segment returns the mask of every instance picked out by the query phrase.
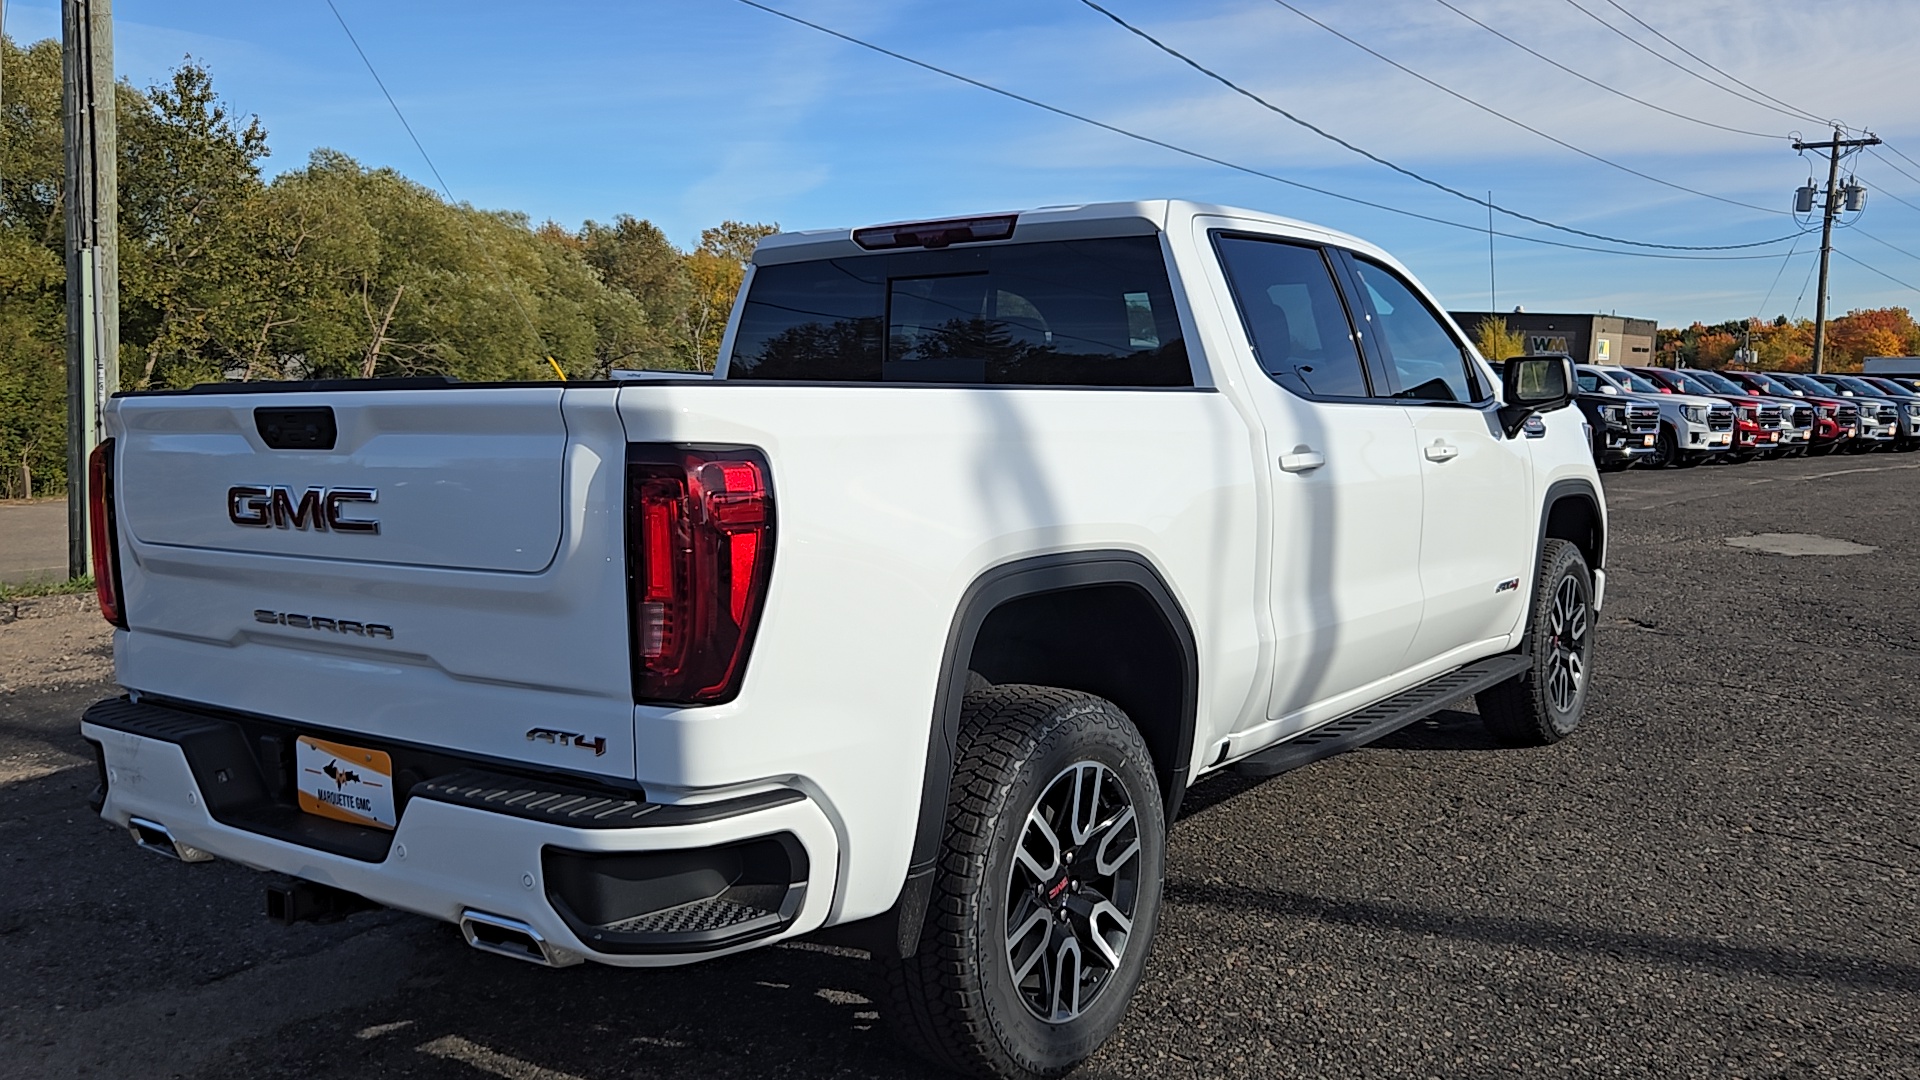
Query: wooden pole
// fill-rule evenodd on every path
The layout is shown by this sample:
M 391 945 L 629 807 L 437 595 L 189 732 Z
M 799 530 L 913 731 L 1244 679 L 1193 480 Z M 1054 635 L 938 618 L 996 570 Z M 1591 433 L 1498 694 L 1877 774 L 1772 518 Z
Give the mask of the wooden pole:
M 100 415 L 105 398 L 118 389 L 117 165 L 115 95 L 112 54 L 111 0 L 62 0 L 63 108 L 66 176 L 64 185 L 67 323 L 69 573 L 77 578 L 89 572 L 86 483 L 88 457 L 101 438 Z

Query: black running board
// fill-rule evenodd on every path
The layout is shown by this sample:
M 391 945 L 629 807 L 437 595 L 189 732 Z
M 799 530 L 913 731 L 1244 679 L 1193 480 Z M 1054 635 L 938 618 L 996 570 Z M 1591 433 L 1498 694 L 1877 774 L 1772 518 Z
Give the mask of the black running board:
M 1489 688 L 1525 671 L 1533 663 L 1529 656 L 1508 653 L 1460 667 L 1232 764 L 1231 770 L 1246 777 L 1269 777 L 1362 746 L 1439 711 L 1457 700 Z

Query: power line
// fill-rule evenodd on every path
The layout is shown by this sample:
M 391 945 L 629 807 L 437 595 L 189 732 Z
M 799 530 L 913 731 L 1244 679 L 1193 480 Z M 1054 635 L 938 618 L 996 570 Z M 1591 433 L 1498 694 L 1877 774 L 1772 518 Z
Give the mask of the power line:
M 1851 227 L 1852 231 L 1857 232 L 1861 235 L 1894 251 L 1920 262 L 1920 256 L 1912 252 L 1884 240 L 1864 230 L 1858 229 L 1857 224 Z
M 539 330 L 518 293 L 500 272 L 489 251 L 465 214 L 459 212 L 458 204 L 441 174 L 335 4 L 333 0 L 325 1 L 436 180 L 447 199 L 454 207 L 476 249 L 487 263 L 496 281 L 508 295 L 546 360 L 563 382 L 566 378 L 565 373 L 551 355 Z
M 1618 89 L 1565 65 L 1522 43 L 1462 10 L 1447 0 L 1434 1 L 1491 34 L 1551 66 L 1609 93 L 1661 113 L 1691 122 L 1719 126 L 1658 105 Z M 1763 134 L 1752 132 L 1740 131 L 1744 134 Z M 1762 135 L 1771 138 L 1775 136 Z
M 1915 177 L 1897 165 L 1883 157 L 1874 150 L 1869 147 L 1867 152 L 1886 165 L 1895 172 L 1912 182 L 1920 185 L 1920 177 Z
M 1740 86 L 1782 107 L 1773 110 L 1786 115 L 1827 125 L 1834 122 L 1792 105 L 1749 84 L 1686 48 L 1646 22 L 1614 0 L 1605 0 L 1608 4 L 1660 39 L 1696 61 Z M 1836 125 L 1848 130 L 1853 130 L 1842 124 Z
M 1836 248 L 1833 252 L 1865 269 L 1919 294 L 1920 288 L 1884 272 Z
M 1904 160 L 1920 169 L 1920 161 L 1916 161 L 1890 144 L 1883 142 L 1883 145 L 1889 150 Z
M 865 49 L 1043 111 L 1184 156 L 1330 198 L 1481 235 L 1488 231 L 1481 226 L 1463 223 L 1341 193 L 1273 174 L 1101 121 L 935 65 L 753 0 L 736 0 L 746 6 Z M 1774 258 L 1773 254 L 1731 255 L 1697 255 L 1644 251 L 1626 251 L 1552 240 L 1494 229 L 1495 235 L 1550 247 L 1634 257 L 1689 261 L 1743 261 Z M 1761 243 L 1776 243 L 1789 237 Z
M 1361 42 L 1296 7 L 1287 0 L 1272 0 L 1277 4 L 1387 64 L 1465 103 L 1559 146 L 1623 172 L 1672 188 L 1694 194 L 1704 194 L 1632 168 L 1558 138 L 1456 91 L 1382 54 Z M 1732 132 L 1740 129 L 1723 128 Z M 1739 132 L 1743 134 L 1760 134 L 1749 132 Z M 1775 136 L 1761 136 L 1770 139 Z M 1714 127 L 1722 126 L 1708 123 Z
M 1733 245 L 1673 245 L 1630 240 L 1562 225 L 1508 208 L 1449 186 L 1364 149 L 1299 117 L 1201 64 L 1092 0 L 1079 0 L 1086 6 L 1181 62 L 1272 112 L 1350 151 L 1419 182 L 1478 206 L 1491 206 L 1506 215 L 1558 231 L 1624 245 L 1672 250 L 1728 250 L 1761 246 L 1781 242 L 1796 234 L 1753 243 Z M 1669 183 L 1644 174 L 1637 174 L 1655 182 L 1700 196 L 1767 213 L 1780 212 Z
M 1666 64 L 1714 88 L 1744 101 L 1799 120 L 1811 120 L 1824 123 L 1820 118 L 1797 112 L 1789 112 L 1775 105 L 1739 92 L 1714 81 L 1664 55 L 1615 26 L 1575 0 L 1565 0 L 1568 4 L 1624 40 Z M 1647 25 L 1617 4 L 1611 4 L 1643 26 Z M 1688 51 L 1656 31 L 1652 32 L 1683 52 Z M 1744 134 L 1759 134 L 1753 132 L 1739 131 Z M 1699 60 L 1697 56 L 1688 52 L 1694 59 Z M 1722 128 L 1726 130 L 1737 131 L 1740 129 Z M 1763 137 L 1774 138 L 1779 137 L 1768 135 Z M 1717 127 L 1722 125 L 1709 125 Z
M 1795 303 L 1789 313 L 1789 320 L 1797 318 L 1798 307 L 1803 300 L 1808 287 L 1812 281 L 1819 264 L 1818 259 L 1810 261 L 1807 273 L 1803 279 L 1802 287 L 1796 297 Z
M 1798 237 L 1796 237 L 1795 242 L 1783 260 L 1772 282 L 1756 312 L 1756 319 L 1761 318 L 1765 308 L 1770 301 L 1772 294 L 1791 259 L 1796 254 Z
M 1916 211 L 1920 211 L 1920 206 L 1906 200 L 1882 187 L 1875 185 L 1867 184 L 1864 180 L 1860 180 L 1856 177 L 1857 182 Z

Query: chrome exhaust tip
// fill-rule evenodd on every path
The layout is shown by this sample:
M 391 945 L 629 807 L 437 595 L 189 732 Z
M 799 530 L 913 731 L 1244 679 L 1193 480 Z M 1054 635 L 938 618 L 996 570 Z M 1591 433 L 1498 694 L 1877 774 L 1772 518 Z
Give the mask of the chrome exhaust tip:
M 215 860 L 214 855 L 176 840 L 165 826 L 144 818 L 131 817 L 128 826 L 129 832 L 136 844 L 144 849 L 166 857 L 189 863 L 207 862 Z
M 550 967 L 559 967 L 581 962 L 583 958 L 570 950 L 553 945 L 530 925 L 520 920 L 466 909 L 462 911 L 459 926 L 468 944 L 474 948 Z

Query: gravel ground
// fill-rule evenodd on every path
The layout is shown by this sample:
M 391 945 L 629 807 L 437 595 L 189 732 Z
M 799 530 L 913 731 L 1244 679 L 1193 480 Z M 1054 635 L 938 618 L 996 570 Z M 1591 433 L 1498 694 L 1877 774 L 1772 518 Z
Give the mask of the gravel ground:
M 1920 1077 L 1920 660 L 1912 610 L 1920 592 L 1920 458 L 1874 455 L 1607 477 L 1615 530 L 1597 679 L 1582 733 L 1551 749 L 1495 748 L 1469 712 L 1450 711 L 1367 749 L 1254 785 L 1225 777 L 1197 786 L 1171 840 L 1168 907 L 1145 983 L 1120 1034 L 1078 1075 L 1093 1077 Z M 671 971 L 545 970 L 473 952 L 449 926 L 386 912 L 282 930 L 262 918 L 260 876 L 227 864 L 179 865 L 146 855 L 83 808 L 93 775 L 75 726 L 84 704 L 112 692 L 107 634 L 78 598 L 0 608 L 0 938 L 11 951 L 0 991 L 0 1071 L 9 1076 L 474 1077 L 914 1077 L 928 1073 L 893 1047 L 866 996 L 867 966 L 857 954 L 801 944 Z M 1876 549 L 1851 557 L 1790 557 L 1726 544 L 1728 537 L 1810 533 Z

